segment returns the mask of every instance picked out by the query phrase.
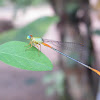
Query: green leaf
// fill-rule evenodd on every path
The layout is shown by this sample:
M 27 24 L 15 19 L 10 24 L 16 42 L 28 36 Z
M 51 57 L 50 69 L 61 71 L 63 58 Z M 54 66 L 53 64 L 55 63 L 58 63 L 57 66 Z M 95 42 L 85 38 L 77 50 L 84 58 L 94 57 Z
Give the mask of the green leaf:
M 32 35 L 37 37 L 41 37 L 45 34 L 48 29 L 48 28 L 53 22 L 57 22 L 58 21 L 58 17 L 54 16 L 55 17 L 43 17 L 38 19 L 33 22 L 32 22 L 24 27 L 25 28 L 22 28 L 18 30 L 12 30 L 1 34 L 0 37 L 0 44 L 10 41 L 17 40 L 15 41 L 20 41 L 27 42 L 26 37 L 28 36 L 26 35 L 32 34 Z
M 12 42 L 8 42 L 4 44 L 0 45 L 0 60 L 8 64 L 9 65 L 13 66 L 17 68 L 28 70 L 37 71 L 49 71 L 53 69 L 53 66 L 51 62 L 44 54 L 39 51 L 34 47 L 31 48 L 26 50 L 27 47 L 24 46 L 28 44 L 24 42 L 14 41 L 10 41 Z M 29 45 L 28 47 L 30 47 Z

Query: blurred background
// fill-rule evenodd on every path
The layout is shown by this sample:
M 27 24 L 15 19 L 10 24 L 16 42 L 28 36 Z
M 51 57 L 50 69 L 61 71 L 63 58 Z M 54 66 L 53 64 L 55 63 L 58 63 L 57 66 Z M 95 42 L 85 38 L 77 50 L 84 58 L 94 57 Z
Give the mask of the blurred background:
M 68 51 L 65 50 L 64 47 L 57 49 L 63 50 L 61 51 L 68 54 L 72 57 L 79 60 L 92 67 L 100 71 L 100 0 L 0 0 L 0 45 L 6 42 L 15 40 L 19 41 L 23 41 L 29 43 L 26 39 L 27 35 L 31 34 L 34 36 L 52 40 L 80 43 L 85 45 L 85 47 L 81 49 L 77 47 L 70 46 L 72 49 Z M 29 71 L 15 68 L 4 63 L 0 61 L 0 100 L 100 100 L 100 87 L 99 76 L 95 73 L 72 61 L 60 55 L 53 51 L 48 48 L 42 46 L 42 52 L 50 59 L 54 66 L 53 71 L 41 72 Z

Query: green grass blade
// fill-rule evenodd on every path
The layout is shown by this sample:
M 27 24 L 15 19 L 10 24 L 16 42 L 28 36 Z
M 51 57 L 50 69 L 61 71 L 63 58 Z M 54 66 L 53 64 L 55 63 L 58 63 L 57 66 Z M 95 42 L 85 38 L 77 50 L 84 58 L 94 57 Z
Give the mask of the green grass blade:
M 24 46 L 28 44 L 24 42 L 14 41 L 10 41 L 12 42 L 8 42 L 4 44 L 0 45 L 0 60 L 7 64 L 15 67 L 18 68 L 26 70 L 37 71 L 48 71 L 53 69 L 53 66 L 51 62 L 43 53 L 39 51 L 34 47 L 31 48 L 26 50 L 26 48 L 30 47 L 31 46 L 26 47 Z

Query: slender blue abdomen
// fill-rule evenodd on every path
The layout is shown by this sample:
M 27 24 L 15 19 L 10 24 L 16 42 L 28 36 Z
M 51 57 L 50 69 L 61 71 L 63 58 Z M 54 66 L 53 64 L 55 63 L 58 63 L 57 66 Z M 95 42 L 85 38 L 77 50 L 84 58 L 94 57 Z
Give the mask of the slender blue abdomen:
M 61 52 L 54 48 L 52 48 L 52 49 L 66 57 L 82 65 L 88 68 L 89 68 L 91 67 L 87 65 L 71 57 Z

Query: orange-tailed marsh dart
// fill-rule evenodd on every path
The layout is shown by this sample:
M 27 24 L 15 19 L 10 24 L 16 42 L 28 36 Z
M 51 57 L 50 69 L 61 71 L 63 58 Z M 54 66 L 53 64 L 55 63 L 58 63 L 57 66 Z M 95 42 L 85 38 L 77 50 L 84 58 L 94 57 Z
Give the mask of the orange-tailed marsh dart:
M 79 61 L 69 56 L 68 55 L 61 52 L 48 44 L 46 43 L 51 43 L 55 45 L 56 47 L 56 43 L 58 45 L 63 45 L 67 48 L 68 45 L 72 45 L 73 46 L 78 45 L 83 46 L 81 44 L 77 44 L 72 42 L 65 42 L 63 43 L 59 41 L 55 41 L 46 39 L 43 39 L 39 37 L 33 37 L 32 35 L 28 35 L 27 38 L 27 39 L 31 41 L 29 42 L 31 43 L 27 44 L 32 46 L 28 48 L 30 48 L 34 45 L 35 47 L 36 45 L 37 49 L 39 44 L 41 47 L 41 44 L 47 47 L 48 47 L 53 50 L 68 58 L 80 64 L 89 69 L 93 71 L 99 75 L 100 75 L 100 71 L 97 70 Z

